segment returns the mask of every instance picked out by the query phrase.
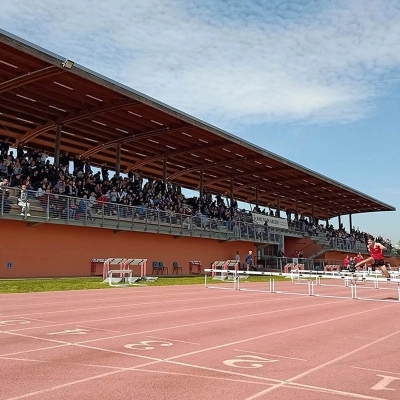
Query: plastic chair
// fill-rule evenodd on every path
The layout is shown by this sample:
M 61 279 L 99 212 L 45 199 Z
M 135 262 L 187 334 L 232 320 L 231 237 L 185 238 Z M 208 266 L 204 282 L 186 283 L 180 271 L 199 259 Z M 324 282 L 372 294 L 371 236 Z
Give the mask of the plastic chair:
M 159 268 L 159 269 L 162 273 L 163 275 L 166 272 L 168 275 L 168 267 L 164 266 L 163 262 L 161 261 L 158 262 Z
M 178 272 L 182 274 L 182 268 L 183 267 L 179 266 L 178 262 L 174 261 L 173 264 L 173 270 L 172 275 L 175 271 L 176 274 L 178 274 Z
M 153 266 L 152 273 L 153 275 L 155 270 L 156 272 L 157 274 L 159 270 L 160 272 L 159 262 L 155 261 L 153 261 Z

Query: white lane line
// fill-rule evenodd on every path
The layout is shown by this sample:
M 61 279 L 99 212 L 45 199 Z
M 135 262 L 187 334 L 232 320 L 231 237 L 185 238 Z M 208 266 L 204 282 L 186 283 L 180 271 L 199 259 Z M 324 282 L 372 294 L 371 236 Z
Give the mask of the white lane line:
M 320 303 L 316 304 L 312 304 L 305 306 L 301 306 L 262 312 L 235 316 L 218 319 L 213 319 L 209 320 L 174 326 L 157 328 L 155 329 L 138 332 L 124 334 L 98 339 L 90 339 L 83 341 L 77 342 L 82 344 L 94 342 L 102 340 L 107 340 L 138 335 L 143 334 L 163 331 L 167 331 L 173 329 L 178 329 L 197 326 L 205 324 L 213 324 L 217 322 L 222 322 L 235 320 L 252 317 L 269 315 L 270 314 L 280 313 L 287 311 L 299 310 L 317 307 L 321 307 L 325 305 L 333 304 L 337 304 L 336 300 L 335 302 Z M 211 307 L 203 307 L 208 309 Z M 220 308 L 220 305 L 215 306 Z M 241 343 L 240 341 L 236 343 Z M 382 307 L 377 309 L 384 308 Z M 366 312 L 370 310 L 364 311 Z
M 392 333 L 360 347 L 344 354 L 329 361 L 319 365 L 315 367 L 286 380 L 285 382 L 273 386 L 265 390 L 247 398 L 244 400 L 253 400 L 262 396 L 283 386 L 292 384 L 297 380 L 302 378 L 310 374 L 326 367 L 344 359 L 360 351 L 364 350 L 400 333 L 400 330 Z M 370 397 L 362 397 L 360 394 L 360 398 L 372 398 Z
M 351 366 L 351 368 L 374 372 L 383 373 L 393 375 L 400 375 L 400 373 L 398 372 L 388 371 L 375 369 L 360 367 L 355 366 Z
M 129 316 L 140 317 L 150 315 L 154 315 L 182 311 L 201 310 L 205 308 L 209 308 L 228 307 L 228 306 L 235 307 L 245 304 L 262 303 L 275 301 L 278 299 L 267 299 L 263 298 L 265 299 L 254 301 L 244 301 L 240 303 L 215 304 L 202 307 L 198 307 L 188 308 L 154 312 L 145 314 L 138 314 L 136 313 Z M 124 305 L 117 305 L 108 307 L 86 308 L 67 310 L 55 311 L 40 313 L 42 312 L 37 312 L 30 314 L 21 314 L 13 316 L 11 315 L 6 318 L 19 319 L 17 318 L 28 320 L 30 315 L 55 314 L 59 313 L 61 314 L 69 312 L 74 313 L 86 311 L 102 310 L 110 308 L 119 308 L 126 307 L 131 308 L 133 304 L 128 304 Z M 182 299 L 178 299 L 180 300 L 162 301 L 162 304 L 169 303 L 178 303 L 182 304 Z M 155 302 L 153 303 L 140 303 L 140 306 L 151 305 L 157 305 L 161 302 Z M 221 297 L 208 297 L 207 300 L 217 300 L 221 299 Z M 117 317 L 113 318 L 109 318 L 110 320 L 114 319 L 125 318 L 123 317 Z M 103 321 L 108 319 L 93 320 L 96 321 Z M 237 297 L 231 299 L 237 301 Z M 228 297 L 222 296 L 223 300 Z M 30 329 L 37 329 L 37 327 L 33 327 Z M 199 298 L 195 300 L 198 302 Z
M 182 309 L 178 309 L 167 311 L 160 311 L 141 314 L 137 314 L 135 311 L 134 314 L 130 314 L 122 316 L 88 320 L 80 321 L 66 322 L 53 325 L 45 326 L 33 326 L 21 328 L 7 330 L 7 332 L 15 332 L 38 329 L 51 327 L 58 326 L 63 326 L 97 322 L 112 321 L 129 318 L 136 317 L 134 318 L 152 316 L 163 315 L 167 313 L 172 313 L 197 311 L 205 309 L 217 308 L 228 307 L 237 307 L 241 305 L 260 303 L 276 302 L 276 299 L 264 300 L 257 301 L 251 301 L 239 303 L 231 303 L 223 305 L 220 304 L 216 305 L 211 305 L 200 307 Z M 337 302 L 324 303 L 327 304 L 336 304 Z M 274 310 L 273 312 L 278 312 L 281 310 Z M 301 306 L 296 309 L 302 308 Z
M 231 371 L 222 370 L 206 367 L 195 366 L 193 365 L 172 360 L 185 356 L 212 350 L 234 344 L 242 343 L 277 334 L 307 327 L 350 317 L 385 308 L 390 306 L 385 306 L 369 310 L 359 312 L 314 323 L 292 328 L 282 331 L 270 333 L 252 338 L 234 342 L 229 344 L 225 344 L 194 352 L 187 353 L 165 359 L 165 360 L 127 353 L 98 348 L 81 344 L 74 344 L 80 347 L 95 349 L 102 351 L 129 355 L 149 360 L 147 363 L 130 368 L 125 370 L 132 370 L 164 362 L 167 362 L 172 364 L 195 368 L 239 376 L 275 383 L 274 388 L 289 384 L 288 382 L 279 380 L 253 376 L 254 375 L 236 373 Z M 60 385 L 38 391 L 27 393 L 23 395 L 7 399 L 8 400 L 18 400 L 45 393 L 77 384 L 82 383 L 123 372 L 121 370 L 117 370 L 83 379 L 73 381 Z M 355 394 L 316 387 L 291 382 L 291 384 L 300 387 L 305 387 L 314 389 L 328 393 L 336 393 L 345 394 L 352 397 L 374 400 L 386 400 L 381 398 L 366 396 L 362 396 L 359 394 Z
M 51 346 L 43 347 L 35 349 L 19 351 L 0 355 L 0 358 L 10 356 L 25 354 L 34 353 L 32 352 L 37 352 L 45 350 L 50 350 L 65 347 L 73 345 L 70 343 L 64 343 L 66 344 Z
M 82 312 L 85 311 L 93 311 L 100 310 L 128 308 L 132 307 L 132 303 L 125 303 L 126 299 L 120 298 L 118 304 L 107 305 L 98 307 L 77 308 L 73 308 L 66 310 L 60 310 L 44 311 L 28 313 L 11 314 L 7 318 L 22 318 L 26 319 L 31 316 L 34 315 L 57 314 Z M 229 296 L 214 296 L 212 297 L 208 296 L 206 297 L 204 296 L 192 298 L 186 301 L 198 302 L 201 300 L 210 300 L 229 299 L 231 298 L 237 300 L 237 296 L 231 295 Z M 168 303 L 177 303 L 182 304 L 182 298 L 177 298 L 177 299 L 149 302 L 140 302 L 140 306 L 151 305 L 164 305 Z M 78 303 L 82 304 L 83 300 Z M 136 301 L 138 299 L 131 299 Z
M 88 340 L 74 343 L 77 344 L 82 344 L 104 340 L 133 336 L 169 330 L 174 329 L 178 329 L 186 327 L 197 326 L 204 324 L 211 324 L 219 322 L 223 322 L 228 320 L 232 320 L 250 317 L 275 313 L 281 313 L 284 311 L 290 311 L 308 308 L 319 307 L 326 305 L 332 304 L 336 304 L 336 302 L 329 302 L 327 303 L 321 303 L 298 307 L 292 307 L 287 309 L 283 309 L 272 311 L 267 311 L 260 313 L 252 314 L 248 314 L 241 316 L 230 317 L 219 319 L 208 320 L 194 323 L 181 325 L 177 325 L 149 330 L 136 332 L 125 334 L 110 336 L 102 338 Z M 73 343 L 66 341 L 56 340 L 45 337 L 41 337 L 29 335 L 10 330 L 2 332 L 4 333 L 15 336 L 27 338 L 36 339 L 40 341 L 49 341 L 53 343 L 60 343 L 66 345 L 72 345 Z M 23 354 L 23 352 L 13 353 L 14 354 Z

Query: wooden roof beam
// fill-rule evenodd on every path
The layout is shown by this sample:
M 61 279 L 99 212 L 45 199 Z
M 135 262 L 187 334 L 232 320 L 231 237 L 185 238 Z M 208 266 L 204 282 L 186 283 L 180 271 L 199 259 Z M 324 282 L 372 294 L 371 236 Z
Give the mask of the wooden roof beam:
M 50 66 L 45 68 L 31 72 L 6 81 L 0 84 L 0 93 L 3 93 L 37 81 L 39 81 L 45 78 L 63 73 L 66 71 L 56 66 Z
M 170 129 L 169 127 L 147 131 L 136 134 L 131 134 L 127 136 L 104 143 L 94 147 L 81 155 L 84 157 L 89 157 L 103 150 L 113 146 L 117 144 L 124 144 L 142 140 L 146 139 L 166 133 L 172 133 L 183 130 L 193 129 L 195 127 L 186 126 L 182 127 Z M 128 171 L 130 170 L 124 169 Z
M 170 156 L 174 156 L 197 152 L 220 147 L 226 147 L 233 144 L 227 142 L 217 144 L 209 144 L 202 146 L 196 146 L 195 151 L 193 148 L 187 149 L 187 148 L 179 150 L 171 150 L 171 151 L 149 157 L 147 157 L 143 160 L 138 163 L 128 165 L 128 167 L 124 171 L 128 172 L 133 169 L 137 169 L 151 162 L 162 159 L 167 158 Z
M 19 143 L 23 145 L 35 138 L 42 133 L 52 128 L 54 128 L 58 125 L 67 125 L 71 123 L 91 117 L 100 114 L 139 104 L 137 101 L 127 100 L 115 102 L 114 103 L 101 106 L 88 111 L 81 111 L 74 113 L 70 114 L 64 118 L 60 118 L 55 121 L 49 121 L 45 124 L 29 131 L 24 135 L 20 138 Z

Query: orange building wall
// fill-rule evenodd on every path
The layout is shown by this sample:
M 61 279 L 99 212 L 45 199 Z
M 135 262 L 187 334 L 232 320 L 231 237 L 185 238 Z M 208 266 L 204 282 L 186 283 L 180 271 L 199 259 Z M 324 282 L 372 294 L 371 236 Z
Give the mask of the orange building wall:
M 292 257 L 295 251 L 295 250 L 302 251 L 304 257 L 308 257 L 316 253 L 322 246 L 314 242 L 308 238 L 285 237 L 285 244 L 284 248 L 286 257 Z
M 178 261 L 183 268 L 183 274 L 189 274 L 189 260 L 201 260 L 204 268 L 209 268 L 215 260 L 235 259 L 236 250 L 240 251 L 241 263 L 250 249 L 256 254 L 255 246 L 248 242 L 220 242 L 216 240 L 185 237 L 175 238 L 171 235 L 131 232 L 114 233 L 114 230 L 86 227 L 64 226 L 49 224 L 44 224 L 28 227 L 26 222 L 0 220 L 0 228 L 2 233 L 0 245 L 0 278 L 53 277 L 60 277 L 89 276 L 91 267 L 90 263 L 91 259 L 100 258 L 147 258 L 147 275 L 152 274 L 152 261 L 163 261 L 171 274 L 173 261 Z M 11 269 L 6 269 L 9 262 L 13 263 Z M 134 270 L 134 276 L 139 272 Z

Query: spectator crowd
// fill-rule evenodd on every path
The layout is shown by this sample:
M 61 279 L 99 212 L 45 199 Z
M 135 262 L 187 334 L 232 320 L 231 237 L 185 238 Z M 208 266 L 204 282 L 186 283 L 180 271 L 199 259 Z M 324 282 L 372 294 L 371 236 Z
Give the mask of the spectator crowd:
M 210 221 L 223 221 L 230 230 L 241 222 L 252 222 L 251 213 L 239 209 L 237 201 L 229 199 L 226 194 L 213 195 L 205 188 L 201 196 L 188 198 L 183 195 L 180 185 L 149 177 L 145 180 L 140 173 L 130 171 L 123 177 L 116 174 L 111 178 L 109 168 L 104 164 L 96 173 L 92 167 L 89 159 L 77 155 L 73 156 L 66 152 L 60 154 L 58 166 L 54 165 L 45 151 L 23 147 L 18 144 L 16 148 L 11 148 L 9 140 L 5 139 L 0 145 L 0 177 L 4 186 L 21 190 L 20 195 L 22 212 L 26 212 L 28 206 L 24 191 L 40 200 L 42 208 L 50 210 L 52 217 L 59 218 L 65 217 L 74 218 L 78 215 L 83 215 L 93 221 L 100 212 L 129 218 L 129 207 L 120 206 L 134 206 L 138 215 L 155 216 L 160 215 L 172 222 L 176 221 L 177 214 L 192 216 L 199 226 L 209 225 Z M 342 244 L 345 250 L 353 250 L 356 242 L 366 243 L 368 233 L 353 229 L 347 233 L 342 224 L 336 229 L 328 223 L 320 224 L 318 220 L 286 211 L 289 228 L 315 236 L 323 237 L 328 241 Z M 278 217 L 280 212 L 271 210 L 267 212 L 257 207 L 252 211 Z M 2 190 L 0 194 L 4 212 L 9 212 L 10 208 L 7 199 L 3 199 L 4 194 Z M 393 248 L 390 241 L 378 235 L 377 240 L 389 249 Z M 262 228 L 267 229 L 268 224 Z

